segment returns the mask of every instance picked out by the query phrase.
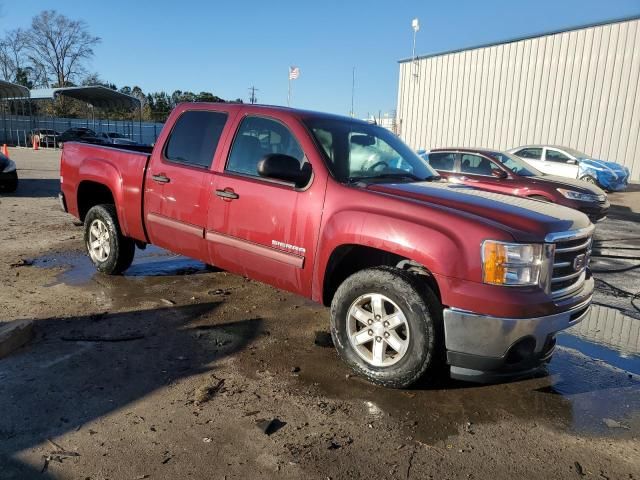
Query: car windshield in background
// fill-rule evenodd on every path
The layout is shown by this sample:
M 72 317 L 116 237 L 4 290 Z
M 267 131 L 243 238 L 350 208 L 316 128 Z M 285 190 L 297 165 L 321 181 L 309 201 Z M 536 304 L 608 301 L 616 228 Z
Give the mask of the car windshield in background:
M 571 148 L 564 148 L 563 146 L 563 150 L 570 155 L 577 158 L 585 158 L 587 159 L 591 157 L 585 153 Z
M 339 120 L 324 118 L 311 118 L 304 121 L 325 154 L 328 166 L 338 180 L 344 182 L 367 180 L 419 181 L 439 178 L 439 174 L 398 138 L 389 131 L 381 127 L 348 120 Z
M 492 152 L 491 156 L 500 162 L 505 167 L 517 175 L 529 177 L 534 176 L 540 176 L 544 174 L 514 155 L 503 152 Z

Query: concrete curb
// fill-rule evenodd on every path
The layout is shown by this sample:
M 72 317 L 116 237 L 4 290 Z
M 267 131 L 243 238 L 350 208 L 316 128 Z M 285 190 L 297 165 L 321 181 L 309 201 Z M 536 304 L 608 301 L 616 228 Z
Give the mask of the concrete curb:
M 0 325 L 0 359 L 7 356 L 28 342 L 33 338 L 33 321 L 29 320 L 19 320 Z

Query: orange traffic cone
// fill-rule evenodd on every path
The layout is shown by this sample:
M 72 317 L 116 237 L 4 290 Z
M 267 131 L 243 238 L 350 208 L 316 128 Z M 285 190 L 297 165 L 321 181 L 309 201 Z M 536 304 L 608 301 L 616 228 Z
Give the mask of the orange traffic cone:
M 33 135 L 32 140 L 32 146 L 34 151 L 40 150 L 39 149 L 39 136 L 37 135 Z
M 7 144 L 5 144 L 7 143 L 3 144 L 2 151 L 3 155 L 9 158 L 9 154 Z

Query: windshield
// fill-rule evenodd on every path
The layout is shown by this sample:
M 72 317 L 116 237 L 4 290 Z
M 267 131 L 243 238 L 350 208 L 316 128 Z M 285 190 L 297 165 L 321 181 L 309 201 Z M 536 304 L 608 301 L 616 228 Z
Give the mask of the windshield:
M 328 166 L 338 181 L 351 182 L 361 180 L 386 180 L 390 179 L 416 181 L 439 178 L 438 173 L 397 137 L 389 131 L 381 127 L 353 121 L 324 118 L 311 118 L 304 121 L 325 154 Z
M 501 164 L 512 172 L 520 176 L 524 176 L 528 177 L 535 176 L 540 176 L 544 174 L 516 156 L 505 152 L 492 152 L 491 156 L 500 162 Z
M 577 150 L 571 148 L 567 148 L 563 147 L 563 150 L 570 155 L 576 158 L 590 158 L 590 156 L 584 153 Z

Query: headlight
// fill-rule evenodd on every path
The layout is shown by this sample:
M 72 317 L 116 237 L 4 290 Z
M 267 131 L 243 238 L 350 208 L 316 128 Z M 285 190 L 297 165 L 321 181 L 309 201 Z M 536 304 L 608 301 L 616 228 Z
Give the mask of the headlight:
M 14 161 L 10 160 L 8 160 L 8 162 L 6 166 L 2 171 L 2 173 L 7 173 L 12 172 L 16 170 L 16 165 Z
M 553 256 L 553 245 L 537 244 L 518 244 L 489 240 L 485 240 L 482 245 L 483 282 L 495 285 L 518 286 L 526 286 L 539 285 L 546 288 L 549 270 Z
M 569 199 L 582 201 L 589 202 L 593 202 L 604 201 L 606 198 L 606 196 L 602 195 L 587 194 L 571 190 L 562 189 L 561 187 L 556 190 L 561 193 L 565 197 Z

